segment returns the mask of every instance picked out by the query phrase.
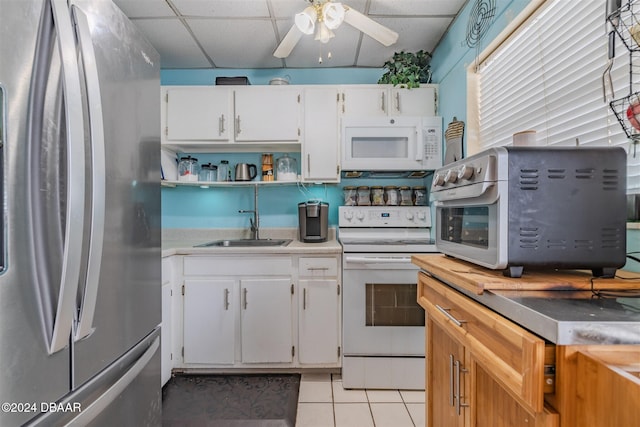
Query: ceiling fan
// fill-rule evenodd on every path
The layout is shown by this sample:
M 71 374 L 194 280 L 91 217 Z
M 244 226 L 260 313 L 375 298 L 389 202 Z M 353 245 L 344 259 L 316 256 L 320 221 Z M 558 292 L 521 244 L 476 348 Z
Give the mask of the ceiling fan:
M 372 20 L 363 14 L 344 4 L 330 0 L 307 0 L 311 4 L 301 12 L 296 14 L 293 25 L 274 52 L 273 55 L 278 58 L 287 58 L 302 36 L 315 33 L 315 39 L 326 44 L 334 35 L 332 31 L 340 26 L 343 21 L 371 37 L 385 46 L 389 46 L 395 43 L 399 37 L 397 33 Z

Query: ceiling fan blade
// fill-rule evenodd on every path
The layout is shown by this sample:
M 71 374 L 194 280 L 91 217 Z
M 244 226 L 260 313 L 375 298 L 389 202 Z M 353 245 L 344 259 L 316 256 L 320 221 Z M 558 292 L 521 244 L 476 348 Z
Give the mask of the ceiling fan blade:
M 295 23 L 284 37 L 279 45 L 272 55 L 278 58 L 284 58 L 288 57 L 291 52 L 301 38 L 303 34 L 297 27 Z
M 389 46 L 395 43 L 398 38 L 398 33 L 395 32 L 371 19 L 350 7 L 344 5 L 345 9 L 344 21 L 371 37 L 385 46 Z

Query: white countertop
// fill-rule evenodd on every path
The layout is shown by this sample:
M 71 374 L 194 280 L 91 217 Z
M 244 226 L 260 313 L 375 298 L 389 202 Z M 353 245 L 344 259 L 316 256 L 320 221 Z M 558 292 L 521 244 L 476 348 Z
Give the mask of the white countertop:
M 247 229 L 164 229 L 162 235 L 162 258 L 174 255 L 192 255 L 263 254 L 342 254 L 342 245 L 337 241 L 334 227 L 329 230 L 329 238 L 326 242 L 318 243 L 305 243 L 299 240 L 296 229 L 265 228 L 260 230 L 260 238 L 283 239 L 293 239 L 290 243 L 285 246 L 253 247 L 196 247 L 194 246 L 216 240 L 231 239 L 244 239 L 249 237 Z

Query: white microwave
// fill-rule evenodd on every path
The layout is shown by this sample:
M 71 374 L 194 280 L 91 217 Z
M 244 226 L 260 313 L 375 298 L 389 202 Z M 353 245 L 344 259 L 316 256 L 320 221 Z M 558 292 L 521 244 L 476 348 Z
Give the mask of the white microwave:
M 342 124 L 342 134 L 341 167 L 343 171 L 398 171 L 433 170 L 442 166 L 442 117 L 429 117 L 397 116 L 395 117 L 379 117 L 375 118 L 349 117 L 344 118 Z

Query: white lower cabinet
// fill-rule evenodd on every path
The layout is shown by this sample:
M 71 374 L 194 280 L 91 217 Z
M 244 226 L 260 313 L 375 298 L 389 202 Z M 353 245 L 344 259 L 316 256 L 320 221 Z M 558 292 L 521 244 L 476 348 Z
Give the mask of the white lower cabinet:
M 323 365 L 339 366 L 340 360 L 341 326 L 340 322 L 341 304 L 341 289 L 339 280 L 340 264 L 339 257 L 301 257 L 298 262 L 299 270 L 299 299 L 298 303 L 299 323 L 298 339 L 299 345 L 299 361 L 301 365 Z
M 235 361 L 235 342 L 236 338 L 235 317 L 237 310 L 236 297 L 237 281 L 232 279 L 189 279 L 184 281 L 184 330 L 183 334 L 184 352 L 184 362 L 200 364 L 225 364 L 232 365 Z
M 290 279 L 241 279 L 240 283 L 242 303 L 241 318 L 241 363 L 291 363 L 293 359 L 293 342 L 292 319 L 293 285 Z
M 341 324 L 340 259 L 339 255 L 329 256 L 258 256 L 252 254 L 228 256 L 192 255 L 183 257 L 182 315 L 180 321 L 182 328 L 182 357 L 176 367 L 180 369 L 244 369 L 340 367 Z

